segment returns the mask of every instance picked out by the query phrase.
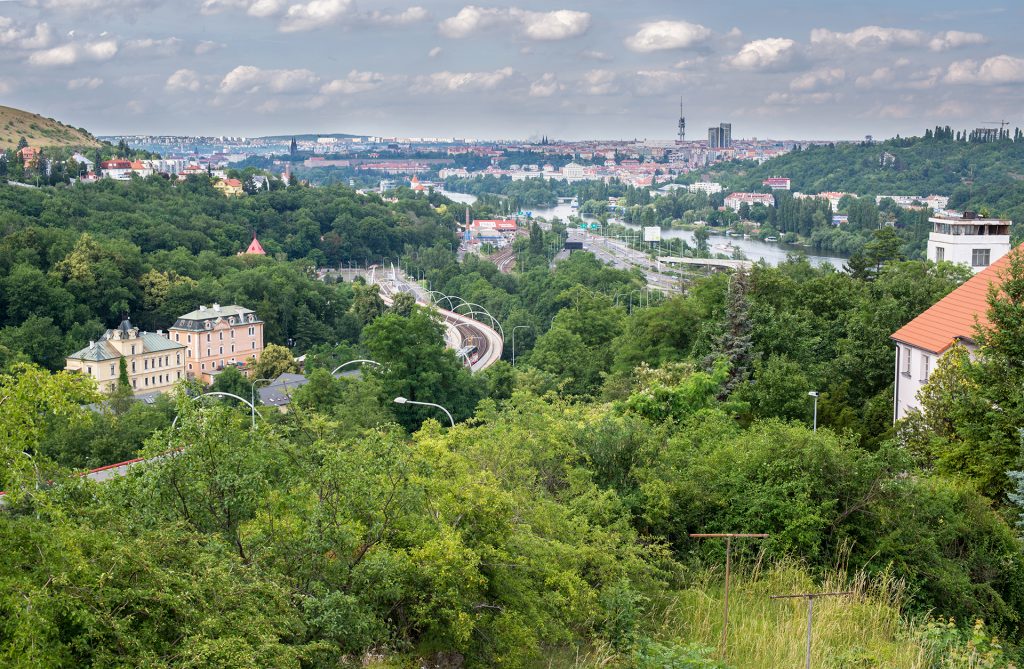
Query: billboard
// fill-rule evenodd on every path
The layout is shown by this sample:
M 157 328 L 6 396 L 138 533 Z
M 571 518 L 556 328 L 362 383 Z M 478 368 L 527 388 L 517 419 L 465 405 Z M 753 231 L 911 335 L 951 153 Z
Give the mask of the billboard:
M 661 228 L 657 226 L 647 226 L 643 228 L 643 242 L 661 242 Z

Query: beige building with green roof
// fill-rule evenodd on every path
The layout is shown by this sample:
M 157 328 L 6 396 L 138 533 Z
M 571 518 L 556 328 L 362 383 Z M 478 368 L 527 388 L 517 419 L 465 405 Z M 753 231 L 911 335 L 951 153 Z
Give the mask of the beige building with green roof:
M 155 333 L 139 331 L 127 318 L 115 329 L 109 329 L 96 341 L 91 341 L 88 346 L 66 357 L 66 369 L 80 372 L 95 379 L 101 392 L 110 392 L 116 388 L 120 373 L 120 358 L 125 358 L 129 378 L 135 395 L 170 390 L 175 382 L 185 377 L 185 346 L 170 340 L 168 335 L 160 331 Z

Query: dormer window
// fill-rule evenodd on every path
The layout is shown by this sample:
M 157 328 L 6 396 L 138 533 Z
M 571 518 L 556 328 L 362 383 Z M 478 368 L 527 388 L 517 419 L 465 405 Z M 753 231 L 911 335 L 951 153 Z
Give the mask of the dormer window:
M 248 317 L 248 322 L 252 323 L 255 319 L 254 314 L 249 314 Z
M 236 324 L 235 323 L 235 318 L 236 317 L 233 316 L 229 317 L 229 323 L 232 325 Z

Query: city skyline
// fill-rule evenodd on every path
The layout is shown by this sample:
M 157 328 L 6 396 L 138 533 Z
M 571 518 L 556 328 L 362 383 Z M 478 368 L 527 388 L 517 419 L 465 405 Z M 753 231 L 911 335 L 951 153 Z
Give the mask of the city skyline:
M 1024 102 L 1024 56 L 1012 34 L 1024 11 L 1006 2 L 977 3 L 971 10 L 953 2 L 861 3 L 822 11 L 815 3 L 733 3 L 728 11 L 709 3 L 637 3 L 526 2 L 480 5 L 448 1 L 378 5 L 352 0 L 197 0 L 174 4 L 161 0 L 0 0 L 0 103 L 44 114 L 100 134 L 283 135 L 295 133 L 346 133 L 389 136 L 523 139 L 545 135 L 562 139 L 674 139 L 681 95 L 689 140 L 700 139 L 711 127 L 727 121 L 738 138 L 846 139 L 918 133 L 935 123 L 968 129 L 1005 118 L 1019 126 L 1012 113 Z

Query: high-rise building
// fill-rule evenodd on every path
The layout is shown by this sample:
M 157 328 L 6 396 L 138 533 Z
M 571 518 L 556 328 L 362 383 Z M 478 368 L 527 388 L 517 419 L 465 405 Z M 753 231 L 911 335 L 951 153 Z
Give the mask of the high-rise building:
M 720 135 L 722 146 L 722 148 L 731 148 L 732 144 L 732 130 L 731 123 L 720 123 Z

